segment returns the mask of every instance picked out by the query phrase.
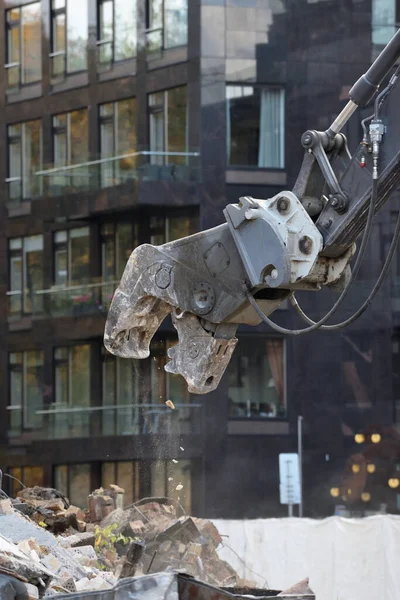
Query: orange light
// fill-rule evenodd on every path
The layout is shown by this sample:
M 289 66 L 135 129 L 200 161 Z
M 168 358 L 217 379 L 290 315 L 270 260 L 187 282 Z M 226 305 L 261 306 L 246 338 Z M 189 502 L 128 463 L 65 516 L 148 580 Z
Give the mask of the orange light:
M 365 437 L 364 434 L 358 433 L 357 433 L 354 438 L 356 443 L 360 444 L 364 442 L 365 441 Z
M 375 433 L 371 435 L 371 442 L 375 444 L 380 442 L 381 440 L 381 435 L 379 433 Z
M 395 489 L 400 486 L 400 481 L 397 477 L 393 477 L 388 480 L 388 484 L 390 488 Z
M 350 496 L 352 494 L 352 490 L 350 488 L 347 490 L 347 494 Z
M 353 463 L 352 468 L 353 473 L 359 473 L 360 471 L 360 465 L 356 464 L 354 464 Z
M 368 492 L 363 492 L 361 495 L 361 497 L 362 501 L 367 502 L 369 502 L 371 498 L 371 494 Z
M 371 463 L 367 465 L 367 469 L 368 473 L 372 473 L 371 474 L 375 472 L 376 470 L 376 466 L 372 463 Z
M 330 493 L 332 497 L 338 497 L 340 493 L 340 492 L 339 488 L 335 487 L 334 487 L 330 489 Z

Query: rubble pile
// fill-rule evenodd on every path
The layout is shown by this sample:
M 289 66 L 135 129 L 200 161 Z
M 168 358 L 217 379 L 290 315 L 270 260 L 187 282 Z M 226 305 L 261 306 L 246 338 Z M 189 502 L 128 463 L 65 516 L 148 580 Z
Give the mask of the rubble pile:
M 190 575 L 210 584 L 223 587 L 246 586 L 252 587 L 254 583 L 241 581 L 234 570 L 218 556 L 217 549 L 222 540 L 215 526 L 209 521 L 185 515 L 179 506 L 166 499 L 146 499 L 124 509 L 124 490 L 115 485 L 106 490 L 101 488 L 90 494 L 86 511 L 70 504 L 67 498 L 55 489 L 35 487 L 22 490 L 15 499 L 0 499 L 0 575 L 11 576 L 26 585 L 30 599 L 68 593 L 109 589 L 120 580 L 128 577 L 173 570 Z

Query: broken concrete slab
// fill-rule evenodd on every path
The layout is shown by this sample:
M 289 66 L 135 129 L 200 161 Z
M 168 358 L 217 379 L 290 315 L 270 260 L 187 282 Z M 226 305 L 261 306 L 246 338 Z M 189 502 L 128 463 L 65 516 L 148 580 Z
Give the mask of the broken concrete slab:
M 74 534 L 66 537 L 59 538 L 62 545 L 67 548 L 74 548 L 82 546 L 88 546 L 86 545 L 94 546 L 95 540 L 95 532 L 78 532 Z

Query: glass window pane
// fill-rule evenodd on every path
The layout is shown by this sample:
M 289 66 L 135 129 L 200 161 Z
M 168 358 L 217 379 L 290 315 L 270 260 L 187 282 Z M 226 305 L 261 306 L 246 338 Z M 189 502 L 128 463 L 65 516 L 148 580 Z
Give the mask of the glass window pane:
M 58 249 L 55 253 L 55 285 L 62 286 L 67 284 L 68 280 L 68 258 L 66 249 Z
M 7 68 L 7 83 L 9 87 L 14 87 L 20 85 L 20 27 L 17 26 L 9 28 L 7 32 L 7 62 L 14 65 Z
M 102 276 L 104 281 L 113 281 L 115 278 L 115 246 L 113 237 L 108 237 L 103 241 L 102 246 Z
M 67 136 L 66 132 L 56 132 L 54 135 L 54 166 L 57 167 L 66 166 L 68 161 L 67 159 L 68 155 L 67 146 Z
M 149 28 L 151 29 L 155 28 L 162 27 L 162 6 L 163 0 L 149 0 Z
M 18 492 L 21 491 L 22 487 L 23 487 L 19 482 L 20 480 L 23 484 L 22 478 L 23 479 L 22 467 L 15 467 L 8 470 L 11 476 L 16 479 L 11 479 L 11 493 L 12 497 L 16 497 Z
M 121 487 L 125 490 L 124 501 L 125 508 L 130 505 L 134 502 L 134 463 L 122 461 L 117 463 L 117 473 L 116 484 Z
M 118 154 L 122 154 L 135 152 L 136 148 L 136 98 L 129 98 L 131 99 L 124 100 L 117 103 L 117 150 Z M 133 166 L 133 158 L 126 163 L 126 167 Z
M 85 70 L 87 69 L 87 52 L 88 30 L 88 7 L 87 0 L 68 0 L 67 5 L 67 72 L 70 73 Z
M 20 10 L 19 8 L 15 8 L 6 11 L 7 17 L 7 22 L 10 23 L 14 23 L 19 21 L 20 17 Z
M 109 486 L 115 484 L 116 484 L 115 477 L 115 467 L 116 463 L 112 462 L 103 462 L 101 469 L 101 486 L 105 489 L 110 489 Z
M 72 347 L 70 356 L 71 364 L 70 370 L 71 376 L 70 387 L 71 391 L 70 396 L 70 401 L 73 406 L 90 406 L 90 345 L 77 345 Z M 87 413 L 82 413 L 83 415 L 87 415 Z
M 118 155 L 130 154 L 135 152 L 136 148 L 136 98 L 132 98 L 116 103 L 115 111 L 116 115 L 116 151 Z M 115 165 L 119 181 L 124 181 L 128 179 L 132 179 L 134 175 L 137 157 L 131 156 L 120 159 Z
M 9 240 L 9 248 L 11 250 L 9 251 L 22 249 L 22 238 L 13 238 Z
M 107 122 L 101 123 L 100 132 L 100 141 L 101 157 L 104 158 L 113 157 L 115 153 L 114 142 L 114 122 Z M 108 187 L 113 185 L 114 181 L 114 175 L 116 167 L 114 161 L 108 161 L 101 164 L 101 183 L 102 187 Z
M 258 166 L 259 131 L 260 119 L 260 98 L 255 89 L 251 86 L 227 86 L 227 131 L 228 161 L 230 165 L 249 166 Z
M 10 392 L 9 405 L 15 407 L 22 407 L 23 381 L 23 376 L 22 369 L 14 370 L 16 369 L 11 369 L 10 376 Z M 11 419 L 16 411 L 11 411 Z
M 21 8 L 22 46 L 22 83 L 28 83 L 41 80 L 41 30 L 40 7 L 40 1 L 32 4 L 26 5 Z
M 9 169 L 8 167 L 9 178 L 21 178 L 22 174 L 22 167 L 21 144 L 21 125 L 16 125 L 8 127 L 9 147 Z
M 65 52 L 65 42 L 66 38 L 65 23 L 65 14 L 61 13 L 62 14 L 56 14 L 53 19 L 53 52 Z
M 32 467 L 25 466 L 23 469 L 23 477 L 24 483 L 26 487 L 43 486 L 44 484 L 44 471 L 43 467 L 38 466 Z
M 38 290 L 43 289 L 43 235 L 27 237 L 24 241 L 25 265 L 25 278 L 24 287 L 25 291 L 24 298 L 24 311 L 28 313 L 39 309 L 42 302 L 43 296 L 35 293 Z
M 51 74 L 55 77 L 64 75 L 65 67 L 66 36 L 66 22 L 65 13 L 62 13 L 53 15 L 52 26 L 52 52 L 59 53 L 51 58 Z
M 68 497 L 68 465 L 59 465 L 55 467 L 54 474 L 54 484 L 55 488 Z
M 40 425 L 43 415 L 37 415 L 36 412 L 43 409 L 43 360 L 44 362 L 43 352 L 39 351 L 29 351 L 25 353 L 25 380 L 24 385 L 25 389 L 24 406 L 24 426 L 27 428 L 34 428 Z
M 82 162 L 86 162 L 88 158 L 88 112 L 86 108 L 81 110 L 70 112 L 70 140 L 69 140 L 71 160 L 71 164 L 78 164 Z M 84 177 L 84 173 L 82 169 L 79 169 L 79 177 Z
M 68 363 L 62 363 L 60 364 L 56 364 L 55 369 L 55 399 L 56 403 L 64 406 L 68 405 Z
M 254 166 L 268 168 L 283 168 L 284 164 L 284 90 L 271 88 L 255 88 L 251 86 L 227 86 L 227 148 L 229 164 L 243 166 Z
M 129 222 L 124 224 L 117 224 L 117 253 L 116 270 L 116 274 L 117 280 L 121 278 L 127 262 L 134 248 L 132 226 Z
M 115 24 L 114 57 L 116 61 L 126 59 L 136 55 L 136 33 L 137 29 L 136 20 L 136 0 L 114 0 Z
M 90 472 L 90 464 L 69 465 L 69 499 L 72 504 L 79 507 L 84 508 L 87 506 L 87 498 L 91 491 Z
M 187 44 L 187 0 L 164 0 L 164 16 L 165 30 L 164 41 L 166 49 Z
M 166 150 L 177 152 L 185 153 L 187 149 L 187 86 L 183 86 L 168 90 L 168 100 L 167 121 L 168 137 Z M 186 158 L 184 157 L 166 157 L 169 163 L 181 164 L 186 162 Z
M 70 280 L 72 284 L 79 284 L 84 283 L 89 280 L 90 276 L 89 242 L 89 228 L 84 227 L 70 231 L 70 266 L 71 264 Z
M 35 172 L 40 170 L 42 166 L 41 128 L 41 120 L 36 120 L 25 123 L 23 129 L 23 194 L 24 198 L 31 198 L 37 196 L 40 191 L 40 178 L 35 176 Z
M 22 274 L 22 256 L 15 256 L 10 258 L 10 291 L 16 293 L 9 296 L 9 314 L 17 314 L 21 313 L 22 307 L 22 295 L 23 291 Z
M 229 417 L 246 418 L 269 418 L 284 417 L 286 412 L 284 390 L 284 372 L 283 341 L 278 339 L 269 339 L 265 340 L 259 339 L 245 339 L 235 352 L 228 366 L 227 371 L 229 402 Z
M 112 0 L 105 0 L 100 3 L 99 10 L 99 40 L 102 41 L 108 40 L 112 40 L 113 34 L 113 4 Z

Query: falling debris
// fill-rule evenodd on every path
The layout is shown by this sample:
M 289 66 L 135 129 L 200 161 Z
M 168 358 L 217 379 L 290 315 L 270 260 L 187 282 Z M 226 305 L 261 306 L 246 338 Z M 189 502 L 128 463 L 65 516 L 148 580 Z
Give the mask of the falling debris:
M 171 400 L 167 400 L 165 403 L 168 407 L 174 410 L 175 409 L 175 405 L 174 404 Z
M 172 459 L 172 461 L 174 464 L 178 464 L 178 460 L 174 459 Z
M 168 480 L 169 481 L 173 481 L 173 477 L 169 477 Z
M 183 489 L 183 485 L 181 483 L 177 485 L 175 489 L 177 490 L 175 491 L 179 491 Z
M 179 450 L 184 451 L 184 448 L 182 447 L 179 448 L 181 449 Z

